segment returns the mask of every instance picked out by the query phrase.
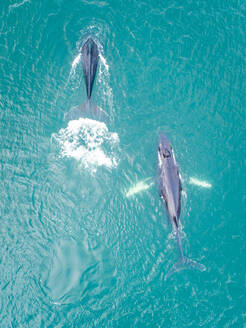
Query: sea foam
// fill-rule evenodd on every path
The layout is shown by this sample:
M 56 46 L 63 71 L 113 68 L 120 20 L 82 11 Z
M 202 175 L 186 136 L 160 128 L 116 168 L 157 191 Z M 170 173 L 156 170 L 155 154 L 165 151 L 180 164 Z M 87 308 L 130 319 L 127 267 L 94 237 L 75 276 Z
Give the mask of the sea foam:
M 118 133 L 109 132 L 106 123 L 86 118 L 80 118 L 76 120 L 69 121 L 67 128 L 62 128 L 57 134 L 53 134 L 53 138 L 58 144 L 61 157 L 68 157 L 73 158 L 78 161 L 83 166 L 95 172 L 98 166 L 105 166 L 109 168 L 117 167 L 118 162 L 116 154 L 119 141 Z

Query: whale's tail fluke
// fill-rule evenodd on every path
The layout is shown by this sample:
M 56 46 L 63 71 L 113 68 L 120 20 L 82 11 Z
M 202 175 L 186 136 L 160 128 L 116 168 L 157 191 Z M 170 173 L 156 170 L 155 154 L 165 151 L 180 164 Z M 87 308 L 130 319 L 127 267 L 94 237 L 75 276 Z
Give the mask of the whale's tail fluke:
M 182 243 L 180 232 L 177 228 L 175 235 L 178 246 L 180 257 L 178 261 L 172 266 L 168 272 L 165 277 L 165 280 L 169 277 L 174 273 L 182 270 L 189 269 L 196 269 L 200 271 L 205 271 L 206 269 L 207 268 L 203 265 L 185 256 L 184 257 Z
M 165 280 L 170 277 L 170 276 L 176 272 L 186 269 L 196 269 L 200 271 L 205 271 L 206 269 L 206 267 L 204 265 L 197 262 L 185 256 L 183 256 L 173 265 L 165 276 Z
M 93 119 L 94 120 L 107 122 L 109 118 L 108 114 L 103 110 L 99 107 L 93 104 L 93 102 L 89 99 L 87 99 L 87 101 L 81 105 L 72 108 L 69 113 L 66 114 L 64 118 L 70 120 L 76 120 L 82 117 L 85 118 Z

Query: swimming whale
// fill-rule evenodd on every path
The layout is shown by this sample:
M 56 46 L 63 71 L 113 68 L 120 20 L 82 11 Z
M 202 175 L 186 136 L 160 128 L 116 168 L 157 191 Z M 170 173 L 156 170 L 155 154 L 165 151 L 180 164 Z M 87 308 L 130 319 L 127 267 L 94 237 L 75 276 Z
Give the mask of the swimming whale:
M 69 119 L 77 119 L 81 117 L 89 118 L 97 120 L 108 120 L 108 114 L 98 107 L 93 104 L 91 100 L 92 92 L 95 79 L 97 71 L 97 68 L 99 60 L 99 50 L 97 44 L 92 37 L 88 37 L 85 42 L 84 42 L 80 51 L 84 79 L 86 88 L 87 100 L 81 105 L 77 107 L 72 108 L 72 109 L 68 115 Z
M 84 78 L 86 86 L 87 97 L 88 101 L 91 97 L 94 82 L 97 70 L 98 63 L 99 57 L 99 52 L 97 44 L 94 41 L 90 36 L 85 43 L 83 45 L 81 50 L 82 58 L 82 65 Z
M 158 150 L 158 173 L 159 189 L 160 195 L 164 202 L 166 206 L 167 211 L 172 227 L 173 232 L 176 238 L 177 243 L 179 252 L 179 258 L 178 262 L 174 264 L 166 275 L 165 279 L 175 272 L 187 268 L 195 268 L 201 271 L 205 271 L 205 266 L 199 263 L 184 256 L 181 237 L 180 234 L 180 223 L 181 201 L 181 193 L 182 189 L 179 171 L 174 155 L 172 147 L 167 137 L 164 133 L 161 133 L 159 137 Z

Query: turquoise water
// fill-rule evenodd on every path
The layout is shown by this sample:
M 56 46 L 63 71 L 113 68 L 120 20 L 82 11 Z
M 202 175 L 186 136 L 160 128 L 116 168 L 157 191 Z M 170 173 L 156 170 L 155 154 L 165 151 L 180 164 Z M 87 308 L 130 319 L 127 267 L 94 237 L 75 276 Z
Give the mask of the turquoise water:
M 48 0 L 40 1 L 2 0 L 0 4 L 0 88 L 1 162 L 0 244 L 0 327 L 246 327 L 245 274 L 245 181 L 244 166 L 245 160 L 246 52 L 246 6 L 244 1 L 130 1 Z M 178 257 L 177 247 L 156 184 L 157 143 L 159 131 L 164 131 L 171 141 L 183 180 L 181 220 L 185 254 L 205 265 L 207 270 L 203 272 L 188 270 L 179 272 L 165 281 L 165 274 Z M 84 38 L 91 33 L 100 45 L 101 58 L 92 98 L 94 102 L 111 116 L 107 124 L 82 118 L 73 122 L 64 118 L 71 108 L 84 102 L 86 96 L 79 56 L 79 49 Z

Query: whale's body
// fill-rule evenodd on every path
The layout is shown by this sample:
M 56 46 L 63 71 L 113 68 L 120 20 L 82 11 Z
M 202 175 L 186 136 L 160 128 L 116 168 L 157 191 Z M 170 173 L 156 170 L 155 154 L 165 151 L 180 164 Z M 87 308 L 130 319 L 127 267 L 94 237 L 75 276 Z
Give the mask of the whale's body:
M 101 109 L 101 108 L 94 105 L 91 100 L 92 92 L 95 79 L 96 75 L 99 58 L 99 50 L 96 42 L 89 36 L 84 43 L 81 49 L 81 58 L 83 73 L 84 78 L 85 82 L 87 97 L 86 101 L 79 106 L 73 107 L 69 113 L 66 117 L 73 120 L 82 117 L 90 118 L 90 119 L 102 121 L 108 121 L 108 114 Z
M 90 99 L 91 97 L 94 82 L 97 70 L 97 68 L 99 57 L 99 52 L 98 47 L 94 40 L 90 37 L 89 37 L 83 45 L 81 50 L 82 58 L 82 63 L 83 73 L 85 81 L 86 86 L 87 98 Z
M 159 139 L 158 154 L 159 187 L 161 196 L 165 202 L 169 217 L 171 221 L 174 230 L 178 229 L 179 223 L 179 219 L 181 208 L 181 184 L 178 167 L 175 160 L 172 148 L 169 141 L 165 135 L 161 134 Z

